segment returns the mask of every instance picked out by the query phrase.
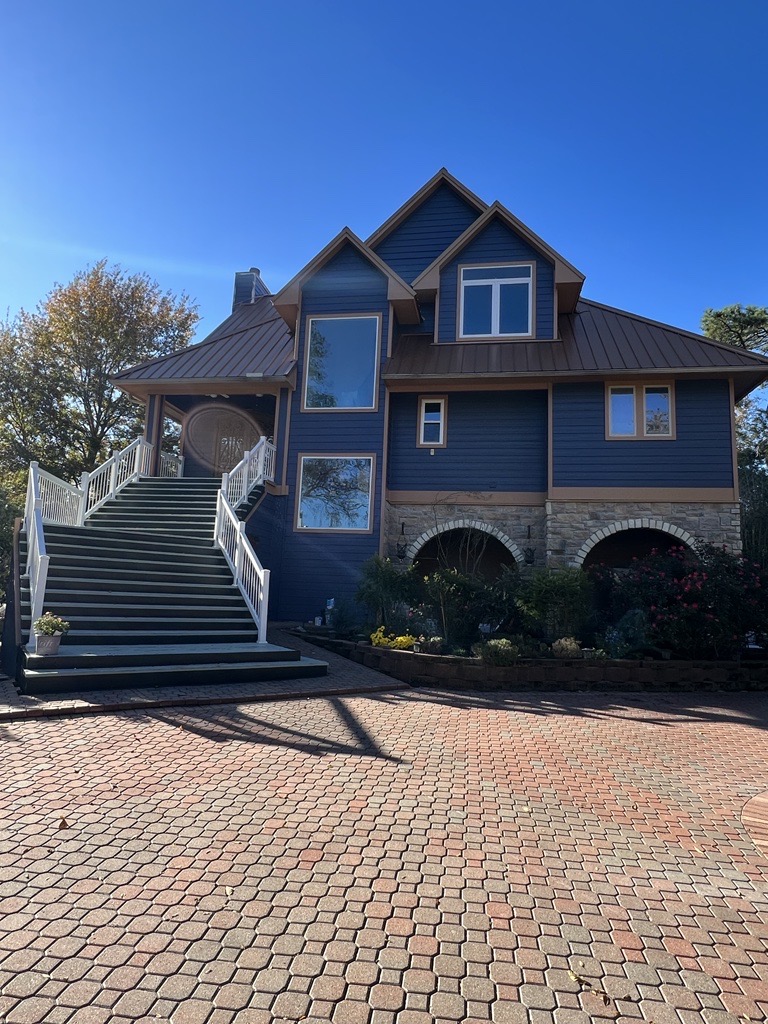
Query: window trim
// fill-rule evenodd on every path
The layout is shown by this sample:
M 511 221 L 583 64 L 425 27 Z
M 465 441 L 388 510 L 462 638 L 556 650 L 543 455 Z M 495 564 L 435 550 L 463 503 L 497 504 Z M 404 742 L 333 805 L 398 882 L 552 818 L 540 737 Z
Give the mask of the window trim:
M 489 263 L 463 263 L 458 265 L 457 296 L 457 338 L 461 341 L 516 340 L 529 340 L 535 338 L 536 328 L 536 306 L 534 298 L 536 293 L 536 275 L 537 265 L 535 260 L 522 260 L 518 261 L 501 261 Z M 463 270 L 495 269 L 516 266 L 530 267 L 531 272 L 530 277 L 525 279 L 529 284 L 528 307 L 528 315 L 529 331 L 525 333 L 506 334 L 496 333 L 477 335 L 464 335 L 463 330 L 464 290 Z M 498 299 L 498 287 L 492 291 L 492 322 L 494 318 L 494 308 L 496 323 L 500 314 Z M 489 278 L 490 283 L 497 282 L 501 283 L 505 279 Z M 480 284 L 479 280 L 472 283 Z
M 356 413 L 379 412 L 381 345 L 383 322 L 383 314 L 379 312 L 346 312 L 344 313 L 308 313 L 305 318 L 304 335 L 303 378 L 300 411 L 304 413 Z M 352 407 L 308 407 L 307 397 L 311 328 L 311 322 L 319 320 L 339 320 L 341 319 L 374 319 L 378 321 L 377 326 L 375 350 L 373 405 L 362 407 L 358 406 Z
M 613 381 L 605 384 L 605 439 L 611 441 L 667 441 L 676 439 L 676 419 L 675 410 L 676 406 L 674 381 L 665 380 L 656 382 L 645 379 L 641 382 Z M 647 389 L 667 388 L 669 397 L 670 431 L 664 434 L 650 434 L 646 432 L 645 399 Z M 611 393 L 618 389 L 632 389 L 634 404 L 635 429 L 633 434 L 613 434 L 611 428 Z
M 294 506 L 293 531 L 302 534 L 345 535 L 364 536 L 374 534 L 375 505 L 374 501 L 376 486 L 377 457 L 375 452 L 319 452 L 309 451 L 297 453 L 297 469 Z M 370 485 L 368 509 L 368 526 L 364 529 L 325 527 L 306 527 L 298 525 L 301 507 L 301 493 L 303 474 L 303 459 L 321 459 L 368 459 L 371 464 Z
M 425 448 L 430 449 L 447 447 L 447 395 L 420 395 L 418 403 L 417 430 L 416 444 L 417 448 Z M 425 407 L 426 403 L 439 403 L 441 408 L 440 417 L 440 442 L 432 442 L 424 441 L 423 436 L 425 423 L 424 418 Z

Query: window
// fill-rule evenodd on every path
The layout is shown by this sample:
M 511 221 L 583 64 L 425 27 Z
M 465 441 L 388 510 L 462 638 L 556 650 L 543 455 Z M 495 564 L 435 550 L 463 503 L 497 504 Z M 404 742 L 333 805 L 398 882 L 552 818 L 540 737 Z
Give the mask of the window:
M 471 266 L 460 268 L 460 329 L 459 334 L 461 338 L 489 337 L 530 337 L 533 332 L 533 317 L 532 300 L 533 264 L 517 264 L 493 266 Z
M 628 385 L 612 386 L 608 387 L 607 435 L 608 439 L 670 439 L 674 437 L 673 424 L 673 390 L 670 384 L 662 385 Z
M 373 456 L 327 456 L 314 455 L 300 457 L 297 520 L 297 530 L 336 530 L 346 532 L 370 532 L 372 498 Z
M 307 353 L 304 398 L 304 410 L 374 410 L 376 406 L 376 384 L 378 360 L 380 316 L 350 316 L 346 317 L 310 317 L 307 323 Z
M 420 397 L 419 402 L 419 423 L 417 445 L 421 447 L 446 447 L 446 410 L 447 400 L 443 397 Z

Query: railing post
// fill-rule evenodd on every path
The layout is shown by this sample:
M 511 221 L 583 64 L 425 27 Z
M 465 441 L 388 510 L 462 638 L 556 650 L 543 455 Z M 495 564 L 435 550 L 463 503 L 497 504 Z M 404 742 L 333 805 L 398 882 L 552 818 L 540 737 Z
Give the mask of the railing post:
M 110 471 L 110 477 L 109 492 L 112 499 L 116 496 L 117 486 L 118 464 L 118 459 L 115 453 L 113 451 L 110 457 L 114 459 Z
M 270 578 L 270 570 L 264 568 L 263 575 L 261 593 L 259 604 L 258 613 L 259 620 L 258 623 L 257 640 L 258 644 L 267 643 L 267 631 Z
M 78 513 L 78 526 L 83 526 L 85 521 L 89 496 L 89 486 L 90 474 L 87 472 L 82 472 L 80 479 L 80 499 Z
M 213 535 L 213 540 L 214 546 L 218 546 L 221 523 L 222 509 L 222 491 L 220 490 L 217 495 L 216 512 Z
M 244 522 L 239 522 L 237 529 L 237 536 L 235 554 L 235 563 L 234 581 L 237 585 L 242 579 L 242 568 L 244 553 L 243 541 L 246 527 Z
M 179 478 L 183 478 L 183 472 L 185 457 L 179 456 L 178 460 L 177 477 Z
M 37 574 L 34 584 L 34 592 L 31 607 L 30 631 L 28 643 L 31 647 L 35 640 L 34 627 L 34 622 L 42 615 L 45 592 L 47 580 L 49 561 L 50 556 L 46 554 L 39 557 Z

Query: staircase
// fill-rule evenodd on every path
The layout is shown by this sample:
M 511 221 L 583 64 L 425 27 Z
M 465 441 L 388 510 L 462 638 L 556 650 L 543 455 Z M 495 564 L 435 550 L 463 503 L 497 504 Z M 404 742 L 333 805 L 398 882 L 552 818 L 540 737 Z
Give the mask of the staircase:
M 80 690 L 251 681 L 325 675 L 327 664 L 302 657 L 290 649 L 257 642 L 257 628 L 221 551 L 212 544 L 220 480 L 142 478 L 123 487 L 116 497 L 95 510 L 83 526 L 45 525 L 45 544 L 50 558 L 44 607 L 70 621 L 71 628 L 55 657 L 24 653 L 22 687 L 27 694 Z M 21 577 L 22 633 L 27 636 L 31 619 L 28 581 Z M 22 541 L 22 565 L 26 553 Z

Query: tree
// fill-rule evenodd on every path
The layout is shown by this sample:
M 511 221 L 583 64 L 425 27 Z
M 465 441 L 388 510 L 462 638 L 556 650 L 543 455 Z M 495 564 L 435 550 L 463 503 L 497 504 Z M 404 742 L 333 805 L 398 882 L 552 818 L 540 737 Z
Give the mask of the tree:
M 704 311 L 701 322 L 704 334 L 708 337 L 726 344 L 745 349 L 764 352 L 768 351 L 768 307 L 735 304 L 718 309 L 709 308 Z
M 31 459 L 39 461 L 45 468 L 71 479 L 99 464 L 109 452 L 139 432 L 139 415 L 133 402 L 111 383 L 110 377 L 124 367 L 175 351 L 188 344 L 198 319 L 197 308 L 185 293 L 176 298 L 144 274 L 131 275 L 104 260 L 77 274 L 69 284 L 55 286 L 33 314 L 22 311 L 16 319 L 0 326 L 0 474 L 25 468 Z

